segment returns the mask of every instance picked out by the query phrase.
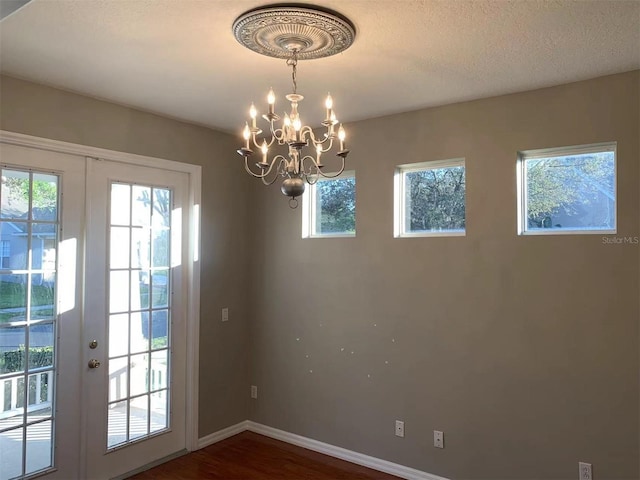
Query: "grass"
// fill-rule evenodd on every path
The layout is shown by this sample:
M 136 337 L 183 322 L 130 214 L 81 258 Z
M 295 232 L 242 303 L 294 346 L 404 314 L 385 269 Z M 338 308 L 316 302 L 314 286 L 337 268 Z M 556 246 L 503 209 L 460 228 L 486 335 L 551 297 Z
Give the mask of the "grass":
M 0 284 L 0 310 L 18 308 L 26 308 L 27 290 L 27 285 L 22 283 L 2 281 Z M 32 289 L 31 306 L 52 306 L 50 308 L 34 311 L 32 317 L 37 318 L 50 318 L 54 313 L 54 291 L 53 287 L 37 285 L 33 285 Z M 17 317 L 24 316 L 23 312 L 0 312 L 0 323 L 6 323 Z M 18 320 L 24 320 L 24 318 L 18 318 Z

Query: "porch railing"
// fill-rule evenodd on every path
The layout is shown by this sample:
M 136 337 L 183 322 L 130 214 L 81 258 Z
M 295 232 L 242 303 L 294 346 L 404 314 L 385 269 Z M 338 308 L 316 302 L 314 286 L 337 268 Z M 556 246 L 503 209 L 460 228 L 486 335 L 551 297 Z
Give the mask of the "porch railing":
M 0 419 L 9 418 L 21 414 L 25 399 L 27 395 L 27 413 L 50 408 L 52 404 L 53 392 L 49 380 L 53 372 L 50 370 L 47 371 L 39 372 L 28 375 L 26 385 L 25 384 L 24 376 L 19 376 L 0 380 Z

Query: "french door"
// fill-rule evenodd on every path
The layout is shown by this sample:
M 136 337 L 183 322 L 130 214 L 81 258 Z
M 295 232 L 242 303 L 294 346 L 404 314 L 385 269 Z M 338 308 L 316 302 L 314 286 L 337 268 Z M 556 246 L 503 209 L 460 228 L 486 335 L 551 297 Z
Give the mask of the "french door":
M 193 272 L 190 262 L 192 199 L 188 172 L 90 158 L 0 143 L 2 164 L 2 186 L 0 196 L 0 400 L 0 480 L 40 475 L 53 479 L 83 478 L 92 479 L 114 478 L 185 449 L 189 445 L 188 390 L 189 297 Z

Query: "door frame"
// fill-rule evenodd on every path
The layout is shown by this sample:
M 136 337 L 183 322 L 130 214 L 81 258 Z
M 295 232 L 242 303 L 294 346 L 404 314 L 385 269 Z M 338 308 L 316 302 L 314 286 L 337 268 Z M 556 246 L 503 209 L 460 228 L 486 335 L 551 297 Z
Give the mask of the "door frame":
M 198 449 L 198 400 L 199 354 L 200 292 L 200 232 L 201 188 L 202 166 L 164 159 L 122 152 L 44 138 L 18 133 L 0 130 L 0 142 L 20 146 L 92 158 L 102 159 L 126 164 L 177 171 L 188 175 L 189 228 L 191 240 L 188 246 L 188 260 L 186 272 L 187 292 L 187 333 L 186 424 L 186 450 L 191 451 Z M 80 471 L 82 475 L 85 471 L 86 452 L 81 452 L 81 460 Z M 86 431 L 86 409 L 83 409 L 83 417 L 80 421 L 82 432 Z M 91 200 L 87 194 L 87 201 Z

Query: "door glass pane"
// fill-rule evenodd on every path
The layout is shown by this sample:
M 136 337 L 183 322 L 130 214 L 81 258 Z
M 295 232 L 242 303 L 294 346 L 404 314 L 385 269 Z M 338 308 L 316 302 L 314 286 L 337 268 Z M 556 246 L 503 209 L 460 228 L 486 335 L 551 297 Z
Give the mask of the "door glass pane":
M 130 391 L 132 396 L 144 393 L 148 391 L 148 355 L 146 354 L 132 355 L 131 358 L 130 364 L 131 384 Z
M 167 362 L 168 364 L 167 349 L 163 350 L 155 351 L 151 354 L 150 388 L 153 391 L 167 388 L 166 380 L 167 378 Z
M 36 320 L 53 319 L 55 311 L 55 286 L 56 278 L 55 271 L 46 271 L 39 273 L 32 273 L 31 278 L 31 320 Z
M 52 435 L 52 422 L 50 420 L 34 424 L 27 427 L 26 473 L 29 474 L 45 469 L 51 465 Z
M 112 227 L 110 237 L 110 268 L 114 269 L 123 268 L 129 268 L 129 248 L 130 244 L 129 237 L 130 228 L 126 227 Z
M 0 461 L 0 478 L 5 479 L 10 479 L 22 476 L 22 454 L 24 445 L 23 432 L 23 428 L 19 428 L 8 431 L 0 432 L 0 446 L 2 453 L 2 461 Z
M 127 357 L 112 359 L 109 360 L 109 401 L 111 402 L 123 399 L 127 397 L 127 382 L 128 378 Z
M 132 227 L 132 234 L 131 244 L 132 254 L 132 267 L 144 269 L 148 269 L 150 265 L 151 245 L 150 234 L 151 230 L 147 227 Z
M 111 200 L 110 204 L 111 216 L 111 225 L 130 225 L 130 211 L 131 207 L 130 196 L 130 185 L 117 184 L 113 183 L 111 190 Z
M 142 312 L 135 312 L 131 313 L 130 348 L 131 353 L 147 352 L 149 348 L 148 321 L 148 311 L 144 311 Z
M 152 306 L 155 308 L 168 306 L 169 296 L 169 270 L 154 270 L 151 280 L 152 280 L 151 292 L 152 300 Z
M 4 275 L 0 275 L 0 325 L 4 324 L 20 322 L 26 320 L 27 293 L 27 274 L 8 274 Z
M 123 270 L 119 271 L 110 271 L 110 290 L 109 294 L 110 300 L 110 312 L 112 313 L 128 311 L 129 303 L 129 270 Z
M 152 196 L 150 187 L 137 186 L 133 186 L 133 191 L 132 195 L 133 199 L 133 214 L 132 225 L 137 226 L 151 226 L 151 200 Z
M 2 169 L 2 183 L 0 191 L 0 217 L 4 218 L 23 219 L 28 219 L 29 213 L 30 183 L 30 172 Z
M 130 401 L 129 418 L 129 424 L 130 440 L 132 440 L 144 436 L 148 434 L 148 426 L 149 414 L 148 407 L 149 395 L 144 395 L 139 397 L 135 398 Z
M 162 348 L 168 346 L 168 310 L 158 310 L 152 312 L 152 349 Z
M 17 221 L 2 221 L 0 224 L 0 270 L 26 270 L 27 266 L 27 247 L 26 236 L 28 233 L 28 223 Z
M 151 416 L 150 431 L 153 432 L 162 430 L 168 427 L 167 418 L 167 390 L 162 390 L 151 394 L 150 405 L 150 412 Z
M 113 183 L 110 190 L 112 211 L 109 236 L 112 240 L 110 251 L 110 280 L 109 303 L 112 314 L 109 320 L 109 341 L 110 375 L 107 447 L 111 448 L 168 428 L 168 409 L 170 365 L 170 289 L 171 277 L 169 260 L 171 256 L 171 190 L 147 186 Z M 114 216 L 113 208 L 123 208 L 130 206 L 130 217 Z M 127 262 L 123 257 L 122 250 L 127 250 Z M 117 196 L 127 197 L 120 200 Z
M 32 212 L 33 220 L 50 221 L 54 223 L 57 219 L 58 177 L 54 175 L 38 173 L 34 173 L 32 187 L 33 193 L 32 204 Z
M 0 479 L 12 477 L 21 478 L 52 467 L 54 394 L 56 371 L 55 358 L 57 319 L 57 257 L 59 222 L 58 176 L 44 173 L 3 169 L 0 193 L 0 214 L 5 220 L 0 223 L 0 308 L 0 450 L 2 454 L 0 465 Z
M 29 328 L 29 339 L 30 343 L 29 356 L 29 369 L 40 369 L 44 367 L 53 367 L 54 337 L 54 323 L 49 323 L 37 324 Z
M 26 330 L 25 326 L 10 326 L 4 325 L 0 327 L 0 338 L 2 338 L 2 343 L 0 347 L 0 375 L 11 373 L 19 372 L 24 370 L 25 358 Z
M 108 435 L 107 444 L 108 448 L 121 444 L 127 441 L 128 436 L 127 409 L 128 402 L 125 401 L 114 403 L 109 405 L 108 416 Z
M 126 314 L 111 315 L 109 322 L 109 357 L 112 358 L 127 354 L 129 350 L 129 322 L 128 324 L 129 315 L 125 313 Z

